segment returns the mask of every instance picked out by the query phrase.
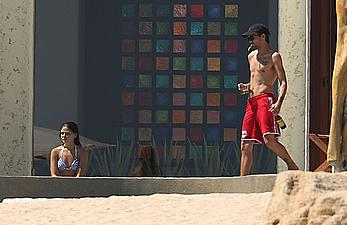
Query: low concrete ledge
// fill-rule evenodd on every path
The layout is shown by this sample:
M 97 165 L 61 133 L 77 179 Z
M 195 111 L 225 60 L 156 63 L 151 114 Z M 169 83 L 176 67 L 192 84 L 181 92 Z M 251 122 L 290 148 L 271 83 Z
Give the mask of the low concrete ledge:
M 113 195 L 135 195 L 166 194 L 170 193 L 183 194 L 231 193 L 252 193 L 271 192 L 275 182 L 276 174 L 269 174 L 267 175 L 254 175 L 243 177 L 195 177 L 183 178 L 149 177 L 86 177 L 78 178 L 64 177 L 20 176 L 16 177 L 4 176 L 0 177 L 0 201 L 6 198 L 61 198 L 98 197 L 107 197 Z

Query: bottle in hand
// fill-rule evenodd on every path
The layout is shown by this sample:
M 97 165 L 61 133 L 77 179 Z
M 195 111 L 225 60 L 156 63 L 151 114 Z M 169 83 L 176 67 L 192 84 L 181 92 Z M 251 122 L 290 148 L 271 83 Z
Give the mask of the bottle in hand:
M 285 129 L 287 127 L 286 124 L 283 119 L 280 115 L 276 115 L 275 118 L 275 120 L 281 129 Z

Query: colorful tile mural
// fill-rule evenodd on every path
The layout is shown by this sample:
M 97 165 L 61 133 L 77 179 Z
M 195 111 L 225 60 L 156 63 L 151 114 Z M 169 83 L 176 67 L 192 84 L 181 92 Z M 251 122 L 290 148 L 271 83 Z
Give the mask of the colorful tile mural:
M 145 144 L 154 140 L 158 143 L 166 141 L 176 143 L 172 148 L 172 157 L 181 159 L 190 158 L 201 158 L 204 151 L 213 153 L 215 146 L 209 146 L 209 143 L 236 142 L 239 134 L 240 116 L 237 108 L 238 104 L 237 85 L 239 74 L 238 49 L 240 34 L 238 28 L 239 4 L 220 1 L 216 3 L 194 3 L 178 1 L 171 1 L 163 3 L 144 3 L 134 1 L 130 4 L 124 1 L 121 8 L 121 32 L 120 36 L 121 62 L 121 117 L 120 137 L 121 141 L 135 141 Z M 188 141 L 191 145 L 188 152 Z

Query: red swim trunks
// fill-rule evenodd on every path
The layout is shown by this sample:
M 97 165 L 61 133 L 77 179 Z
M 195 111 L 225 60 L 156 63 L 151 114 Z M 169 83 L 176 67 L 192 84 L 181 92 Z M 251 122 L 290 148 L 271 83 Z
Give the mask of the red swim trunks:
M 265 93 L 249 98 L 247 102 L 242 128 L 241 141 L 248 140 L 253 141 L 256 143 L 262 143 L 263 137 L 268 134 L 273 134 L 277 137 L 280 136 L 280 131 L 278 126 L 274 119 L 274 115 L 269 110 L 271 105 L 275 102 L 275 98 L 273 94 L 269 93 Z

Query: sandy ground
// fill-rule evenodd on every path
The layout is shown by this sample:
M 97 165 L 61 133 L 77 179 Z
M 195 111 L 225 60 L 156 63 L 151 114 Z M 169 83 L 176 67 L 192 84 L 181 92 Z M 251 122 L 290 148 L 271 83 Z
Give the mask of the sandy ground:
M 250 194 L 206 194 L 190 195 L 168 194 L 157 194 L 149 196 L 114 196 L 106 198 L 57 199 L 5 199 L 0 205 L 0 224 L 28 224 L 32 225 L 55 224 L 59 225 L 66 224 L 88 224 L 92 225 L 99 224 L 136 225 L 171 225 L 175 224 L 182 225 L 202 225 L 206 224 L 211 225 L 225 224 L 232 225 L 255 225 L 262 224 L 267 206 L 270 200 L 271 193 L 254 193 Z

